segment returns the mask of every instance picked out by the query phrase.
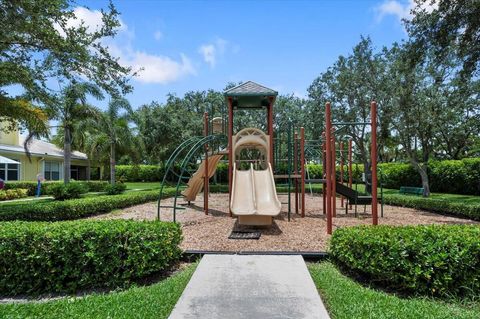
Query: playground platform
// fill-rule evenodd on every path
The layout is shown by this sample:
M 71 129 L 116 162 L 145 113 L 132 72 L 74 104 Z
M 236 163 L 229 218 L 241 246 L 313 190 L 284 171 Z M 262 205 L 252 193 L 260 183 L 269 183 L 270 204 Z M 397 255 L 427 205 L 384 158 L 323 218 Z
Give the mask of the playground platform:
M 255 255 L 251 256 L 239 255 L 206 255 L 202 259 L 191 279 L 171 314 L 169 319 L 192 318 L 206 318 L 210 319 L 223 318 L 233 319 L 240 318 L 306 318 L 317 319 L 330 318 L 325 308 L 307 269 L 305 262 L 300 255 L 284 256 L 275 256 Z

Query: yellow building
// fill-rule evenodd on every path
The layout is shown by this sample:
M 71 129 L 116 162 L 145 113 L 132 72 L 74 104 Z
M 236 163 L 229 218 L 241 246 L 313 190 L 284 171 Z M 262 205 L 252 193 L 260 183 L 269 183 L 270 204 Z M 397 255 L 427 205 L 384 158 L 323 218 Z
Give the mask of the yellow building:
M 17 130 L 6 133 L 0 130 L 0 178 L 6 181 L 35 181 L 37 178 L 37 174 L 41 174 L 46 180 L 63 180 L 63 150 L 50 143 L 44 141 L 33 139 L 28 148 L 31 154 L 30 161 L 27 157 L 23 145 L 24 140 Z M 87 179 L 88 165 L 88 158 L 86 154 L 73 150 L 71 158 L 71 178 L 77 180 L 83 180 Z

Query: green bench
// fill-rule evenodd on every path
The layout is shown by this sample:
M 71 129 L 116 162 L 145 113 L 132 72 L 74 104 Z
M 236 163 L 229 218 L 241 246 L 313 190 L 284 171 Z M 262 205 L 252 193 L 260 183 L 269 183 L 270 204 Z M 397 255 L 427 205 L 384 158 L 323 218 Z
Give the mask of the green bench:
M 399 192 L 401 194 L 410 194 L 419 195 L 423 195 L 424 189 L 425 188 L 413 187 L 405 187 L 401 186 Z

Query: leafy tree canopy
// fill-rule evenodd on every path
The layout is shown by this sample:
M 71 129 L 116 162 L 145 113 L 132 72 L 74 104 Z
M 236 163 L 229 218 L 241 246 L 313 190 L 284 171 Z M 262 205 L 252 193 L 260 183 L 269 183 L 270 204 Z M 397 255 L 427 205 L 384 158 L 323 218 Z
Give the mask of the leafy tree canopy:
M 415 0 L 416 5 L 412 12 L 414 18 L 410 21 L 406 21 L 407 29 L 411 39 L 416 44 L 416 48 L 420 54 L 430 48 L 434 50 L 437 61 L 444 61 L 448 59 L 449 55 L 449 48 L 456 46 L 459 48 L 458 55 L 463 60 L 462 73 L 465 77 L 473 74 L 478 76 L 480 71 L 480 1 L 476 0 Z
M 53 91 L 48 88 L 48 79 L 54 79 L 67 82 L 87 78 L 109 93 L 115 95 L 129 92 L 132 88 L 128 83 L 128 76 L 131 72 L 130 68 L 121 66 L 102 43 L 103 38 L 114 37 L 120 24 L 119 14 L 111 2 L 106 10 L 102 10 L 102 25 L 95 30 L 90 30 L 83 21 L 78 21 L 73 8 L 76 2 L 69 0 L 1 0 L 0 5 L 0 95 L 7 96 L 3 87 L 14 84 L 21 85 L 25 91 L 25 98 L 29 100 L 36 100 L 49 105 L 54 97 Z

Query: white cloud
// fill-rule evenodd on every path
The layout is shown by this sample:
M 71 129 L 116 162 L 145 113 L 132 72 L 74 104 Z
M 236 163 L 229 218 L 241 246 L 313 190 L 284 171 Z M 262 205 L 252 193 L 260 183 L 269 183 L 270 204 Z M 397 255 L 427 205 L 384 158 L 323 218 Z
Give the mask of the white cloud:
M 163 33 L 161 31 L 157 30 L 158 31 L 154 32 L 154 36 L 155 40 L 159 41 L 159 40 L 163 38 Z
M 377 16 L 378 20 L 382 20 L 385 16 L 391 15 L 396 16 L 399 20 L 406 19 L 410 19 L 411 15 L 410 14 L 411 6 L 410 8 L 410 3 L 403 4 L 398 1 L 394 0 L 390 0 L 383 2 L 377 9 Z
M 144 83 L 152 83 L 165 84 L 176 81 L 188 75 L 195 75 L 196 71 L 190 59 L 183 53 L 179 53 L 179 59 L 175 59 L 171 57 L 157 54 L 152 54 L 139 50 L 133 49 L 134 32 L 120 19 L 120 25 L 117 36 L 113 39 L 107 39 L 102 41 L 112 55 L 119 58 L 119 62 L 123 65 L 132 67 L 133 71 L 140 70 L 135 80 Z M 78 27 L 82 22 L 91 33 L 102 26 L 102 13 L 97 10 L 92 10 L 82 7 L 76 7 L 74 11 L 76 18 L 67 21 L 67 27 Z M 164 35 L 159 31 L 155 31 L 154 36 L 155 40 L 160 40 Z M 56 28 L 62 34 L 64 34 L 60 28 Z
M 212 68 L 216 65 L 218 58 L 222 57 L 225 53 L 227 49 L 229 42 L 221 38 L 216 38 L 212 43 L 208 43 L 204 44 L 199 47 L 198 51 L 202 56 L 205 63 L 209 64 Z M 235 46 L 236 50 L 238 51 L 238 46 Z
M 198 51 L 203 57 L 204 61 L 208 64 L 213 68 L 215 66 L 216 62 L 216 47 L 212 44 L 207 44 L 200 46 L 200 47 Z
M 403 19 L 407 20 L 411 20 L 413 16 L 411 12 L 417 5 L 414 0 L 404 1 L 391 0 L 387 0 L 375 8 L 377 21 L 381 21 L 385 16 L 391 15 L 396 17 L 400 22 Z M 422 9 L 429 13 L 438 8 L 438 1 L 432 4 L 430 0 L 420 4 L 420 9 Z
M 139 51 L 136 51 L 128 57 L 121 59 L 124 63 L 130 66 L 137 70 L 141 68 L 143 69 L 139 74 L 136 79 L 141 82 L 146 83 L 154 83 L 165 84 L 176 81 L 185 76 L 190 75 L 195 75 L 196 72 L 189 58 L 184 54 L 180 52 L 180 62 L 166 56 L 154 55 Z
M 84 7 L 78 7 L 74 8 L 73 12 L 76 18 L 69 19 L 66 23 L 66 28 L 79 27 L 82 23 L 86 27 L 89 32 L 94 32 L 101 28 L 103 24 L 101 11 L 97 10 L 90 10 Z M 127 32 L 127 27 L 125 23 L 119 18 L 120 25 L 118 30 L 121 32 Z M 63 36 L 65 36 L 65 32 L 64 32 L 59 25 L 55 25 L 56 30 Z

